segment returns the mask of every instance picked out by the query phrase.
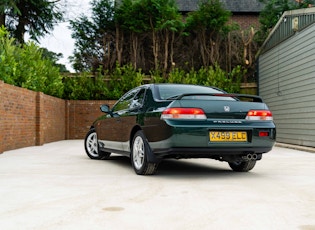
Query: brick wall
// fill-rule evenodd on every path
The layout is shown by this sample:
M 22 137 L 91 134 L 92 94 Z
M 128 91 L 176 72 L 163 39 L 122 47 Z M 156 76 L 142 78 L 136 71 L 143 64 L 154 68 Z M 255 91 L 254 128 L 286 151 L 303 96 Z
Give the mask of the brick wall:
M 103 114 L 99 109 L 101 104 L 109 104 L 111 107 L 116 101 L 68 101 L 50 96 L 44 94 L 40 92 L 36 92 L 7 84 L 0 80 L 0 153 L 10 150 L 29 146 L 42 145 L 46 143 L 68 139 L 83 139 L 88 131 L 90 126 L 95 119 Z
M 40 92 L 36 92 L 7 84 L 0 80 L 0 152 L 29 146 L 40 145 L 51 142 L 65 139 L 65 126 L 66 122 L 65 109 L 65 101 L 57 98 L 46 95 Z
M 0 148 L 0 152 L 13 149 L 29 146 L 35 145 L 37 140 L 36 139 L 37 121 L 36 123 L 37 111 L 36 112 L 37 95 L 38 93 L 6 84 L 0 81 L 0 141 L 1 143 Z
M 68 115 L 68 123 L 67 128 L 68 126 L 67 138 L 65 139 L 83 139 L 88 131 L 93 122 L 96 118 L 101 116 L 105 113 L 100 112 L 100 106 L 103 104 L 107 104 L 111 106 L 113 105 L 115 101 L 100 100 L 98 101 L 89 101 L 77 100 L 79 101 L 69 100 L 71 101 L 67 101 Z
M 64 100 L 43 94 L 44 93 L 38 93 L 39 100 L 37 106 L 40 106 L 37 110 L 39 114 L 38 113 L 39 123 L 38 132 L 40 132 L 38 140 L 37 145 L 43 145 L 41 144 L 62 140 L 64 140 L 66 135 L 66 127 L 65 129 L 66 121 L 66 104 Z

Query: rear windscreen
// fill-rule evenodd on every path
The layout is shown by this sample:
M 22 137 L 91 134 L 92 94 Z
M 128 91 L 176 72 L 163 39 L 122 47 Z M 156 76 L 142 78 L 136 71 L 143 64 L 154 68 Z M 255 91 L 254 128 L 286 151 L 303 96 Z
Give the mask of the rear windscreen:
M 182 99 L 192 99 L 211 100 L 236 100 L 230 97 L 221 97 L 205 95 L 197 95 L 200 94 L 223 94 L 223 92 L 210 87 L 191 85 L 161 84 L 162 85 L 157 85 L 158 96 L 160 100 L 170 100 L 175 99 L 183 94 L 197 94 L 195 95 L 191 95 L 183 97 Z

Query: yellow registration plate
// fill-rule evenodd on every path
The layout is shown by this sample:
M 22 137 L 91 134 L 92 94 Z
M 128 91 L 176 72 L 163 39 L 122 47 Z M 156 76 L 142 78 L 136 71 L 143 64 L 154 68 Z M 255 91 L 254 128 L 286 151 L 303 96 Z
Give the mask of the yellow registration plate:
M 241 131 L 211 131 L 209 132 L 210 140 L 210 141 L 215 142 L 247 142 L 247 132 Z

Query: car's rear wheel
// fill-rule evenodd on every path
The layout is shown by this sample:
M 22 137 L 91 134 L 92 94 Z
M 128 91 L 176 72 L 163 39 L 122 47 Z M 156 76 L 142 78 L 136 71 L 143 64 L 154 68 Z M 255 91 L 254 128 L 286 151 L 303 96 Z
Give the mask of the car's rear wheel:
M 147 159 L 148 159 L 148 155 L 151 151 L 147 142 L 145 136 L 142 131 L 138 131 L 135 135 L 133 139 L 131 153 L 131 159 L 132 165 L 135 171 L 138 175 L 151 175 L 155 173 L 157 168 L 157 163 L 149 163 Z
M 256 163 L 256 160 L 250 160 L 250 161 L 230 162 L 229 161 L 229 165 L 233 171 L 240 172 L 247 172 L 253 169 Z
M 85 138 L 85 149 L 88 156 L 92 159 L 107 159 L 110 157 L 110 153 L 106 152 L 103 152 L 99 150 L 97 135 L 95 131 L 95 129 L 90 129 Z

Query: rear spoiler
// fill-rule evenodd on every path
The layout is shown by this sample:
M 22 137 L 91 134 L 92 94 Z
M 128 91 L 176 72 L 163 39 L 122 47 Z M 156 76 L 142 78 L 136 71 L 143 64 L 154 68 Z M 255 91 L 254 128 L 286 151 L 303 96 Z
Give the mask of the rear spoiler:
M 188 94 L 183 94 L 177 97 L 175 100 L 180 100 L 184 97 L 189 96 L 205 96 L 230 97 L 235 98 L 241 101 L 258 102 L 259 102 L 263 103 L 263 99 L 259 96 L 246 94 L 238 94 L 220 93 L 190 93 Z

